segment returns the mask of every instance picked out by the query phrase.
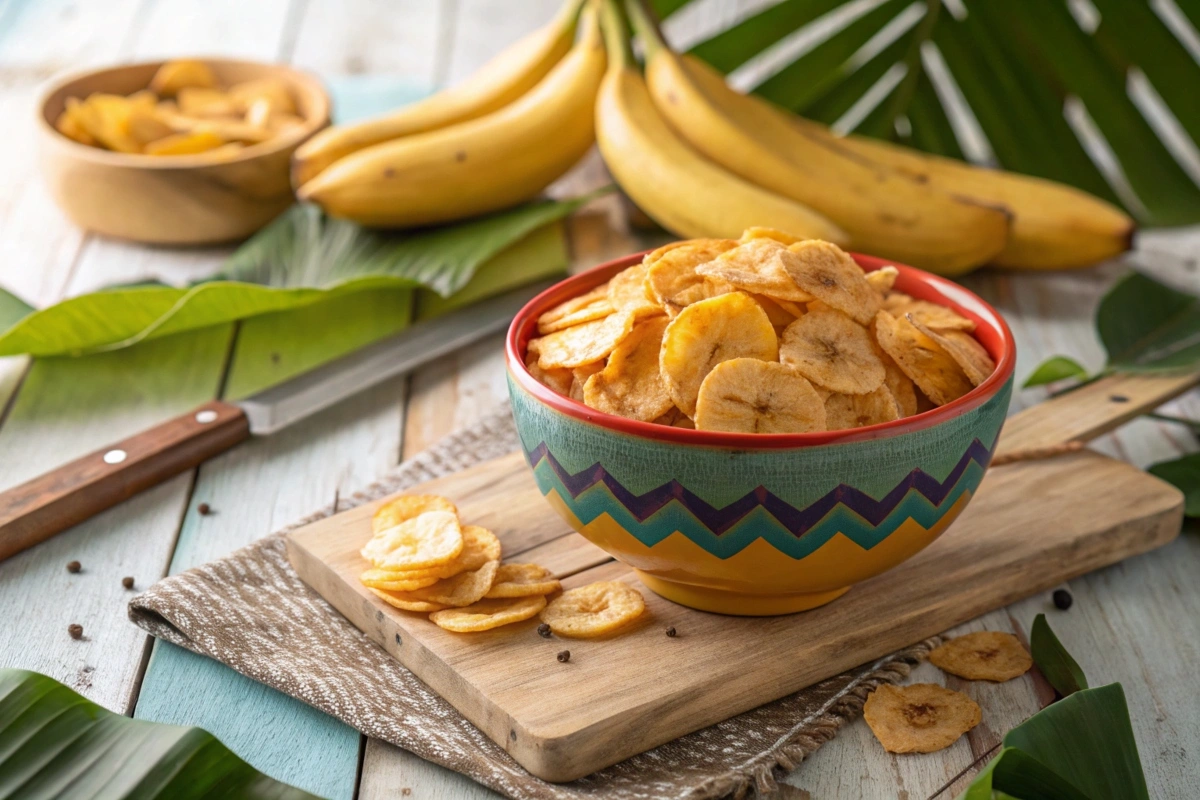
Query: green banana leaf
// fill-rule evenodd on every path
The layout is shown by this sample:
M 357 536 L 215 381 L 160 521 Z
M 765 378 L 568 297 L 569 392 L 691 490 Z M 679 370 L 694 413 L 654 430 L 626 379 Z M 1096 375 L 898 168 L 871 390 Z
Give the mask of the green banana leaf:
M 313 800 L 316 796 L 269 778 L 251 767 L 205 730 L 130 719 L 102 708 L 49 677 L 24 670 L 0 669 L 0 798 L 82 800 L 93 798 L 124 798 L 185 800 L 216 797 L 236 797 L 248 800 Z
M 1059 694 L 1064 697 L 1088 687 L 1087 679 L 1081 668 L 1059 640 L 1047 622 L 1044 614 L 1038 614 L 1035 618 L 1030 635 L 1030 648 L 1033 659 L 1039 670 Z
M 1193 453 L 1178 459 L 1158 463 L 1148 468 L 1148 472 L 1174 485 L 1184 493 L 1184 514 L 1192 518 L 1200 518 L 1200 453 Z
M 420 289 L 445 298 L 468 289 L 476 300 L 491 288 L 497 290 L 565 271 L 567 264 L 563 230 L 559 222 L 595 196 L 590 195 L 566 201 L 540 201 L 464 223 L 410 233 L 380 233 L 322 215 L 314 206 L 297 205 L 235 251 L 220 274 L 183 288 L 150 283 L 115 287 L 73 298 L 37 311 L 0 289 L 0 356 L 26 353 L 38 356 L 69 355 L 121 348 L 152 338 L 266 314 L 293 310 L 361 292 Z M 477 273 L 490 275 L 482 287 L 471 287 Z M 487 265 L 500 262 L 503 281 Z
M 1200 221 L 1200 189 L 1188 168 L 1188 150 L 1200 146 L 1200 104 L 1195 102 L 1195 86 L 1200 84 L 1200 66 L 1183 42 L 1195 33 L 1154 4 L 1137 0 L 1092 0 L 1090 16 L 1068 0 L 878 0 L 868 3 L 839 0 L 777 0 L 692 45 L 688 51 L 725 73 L 747 69 L 757 94 L 799 114 L 833 126 L 836 130 L 896 141 L 935 154 L 962 159 L 966 142 L 950 119 L 963 120 L 984 137 L 990 165 L 1070 184 L 1124 207 L 1144 225 L 1181 225 Z M 670 17 L 689 6 L 693 0 L 646 0 L 672 31 Z M 815 34 L 814 41 L 788 61 L 777 53 L 797 50 L 788 40 Z M 771 47 L 772 72 L 759 78 L 758 57 Z M 1178 5 L 1194 26 L 1200 17 L 1193 0 Z M 1173 128 L 1189 141 L 1168 141 L 1160 132 Z
M 1024 388 L 1044 385 L 1063 380 L 1085 378 L 1088 374 L 1086 368 L 1073 359 L 1065 356 L 1053 356 L 1040 364 L 1023 383 Z

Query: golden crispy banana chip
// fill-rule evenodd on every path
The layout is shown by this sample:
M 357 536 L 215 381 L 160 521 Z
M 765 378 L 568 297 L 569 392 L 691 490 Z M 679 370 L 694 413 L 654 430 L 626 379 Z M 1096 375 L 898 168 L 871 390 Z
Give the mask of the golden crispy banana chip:
M 630 334 L 614 349 L 605 368 L 588 378 L 583 388 L 583 401 L 590 407 L 603 412 L 641 421 L 651 421 L 673 408 L 674 404 L 660 373 L 659 358 L 663 337 L 668 321 L 666 317 L 654 317 L 638 323 Z
M 759 304 L 766 314 L 773 327 L 777 329 L 784 328 L 803 313 L 803 308 L 794 303 L 776 300 L 761 294 L 751 294 L 752 298 Z M 781 303 L 788 303 L 786 307 Z
M 586 401 L 584 391 L 587 382 L 592 376 L 602 371 L 606 365 L 606 361 L 603 360 L 572 369 L 572 380 L 570 388 L 567 393 L 570 398 L 582 403 Z
M 482 599 L 491 589 L 499 567 L 499 561 L 489 561 L 477 569 L 464 572 L 423 588 L 403 593 L 392 592 L 392 597 L 410 602 L 425 602 L 437 604 L 443 607 L 465 607 Z
M 573 375 L 571 370 L 564 368 L 557 368 L 545 370 L 539 366 L 537 354 L 529 353 L 526 358 L 526 366 L 532 376 L 542 384 L 563 395 L 569 395 L 573 379 Z
M 606 284 L 577 297 L 571 298 L 548 310 L 539 316 L 537 324 L 539 333 L 544 334 L 570 326 L 577 323 L 562 324 L 563 320 L 578 314 L 584 309 L 597 303 L 607 302 L 607 293 L 608 285 Z M 607 313 L 613 313 L 611 308 Z M 584 319 L 579 322 L 589 321 Z
M 648 268 L 646 286 L 656 302 L 672 317 L 676 316 L 682 309 L 694 303 L 734 291 L 733 285 L 698 274 L 695 268 L 712 260 L 722 253 L 738 245 L 734 240 L 712 239 L 700 239 L 681 242 L 676 247 L 662 248 L 649 254 L 643 262 Z
M 866 329 L 844 314 L 834 310 L 818 310 L 809 312 L 788 326 L 781 338 L 779 352 L 781 363 L 792 367 L 814 383 L 835 392 L 850 394 L 864 394 L 872 392 L 882 385 L 886 374 L 883 364 L 875 353 L 874 346 Z
M 892 292 L 884 299 L 883 308 L 894 316 L 899 317 L 911 314 L 916 321 L 938 331 L 953 330 L 973 331 L 976 326 L 973 321 L 960 315 L 952 309 L 923 300 L 918 300 L 902 293 Z
M 485 597 L 492 598 L 508 598 L 550 594 L 561 589 L 561 584 L 549 571 L 537 564 L 509 563 L 500 565 L 494 582 Z
M 442 610 L 445 606 L 437 603 L 421 600 L 415 600 L 409 599 L 402 593 L 378 589 L 373 587 L 369 590 L 390 605 L 401 610 L 419 612 L 430 612 Z
M 372 568 L 365 571 L 360 575 L 360 582 L 369 588 L 399 592 L 406 592 L 427 587 L 437 583 L 440 579 L 437 575 L 428 574 L 424 571 L 414 571 L 410 574 L 405 572 Z
M 981 721 L 981 708 L 965 694 L 933 684 L 913 684 L 906 687 L 883 683 L 868 697 L 864 707 L 864 718 L 878 740 L 889 753 L 931 753 L 948 747 Z
M 889 265 L 870 272 L 865 273 L 865 277 L 869 285 L 877 291 L 882 297 L 886 297 L 894 285 L 899 273 L 897 268 Z
M 696 429 L 745 433 L 802 433 L 826 430 L 826 406 L 809 381 L 796 371 L 782 364 L 750 358 L 740 358 L 722 362 L 714 367 L 702 383 L 698 396 L 695 418 Z
M 954 638 L 929 653 L 929 660 L 945 672 L 970 680 L 983 680 L 1001 682 L 1020 676 L 1029 670 L 1033 663 L 1031 656 L 1013 634 L 991 631 L 979 631 Z
M 946 330 L 939 332 L 917 320 L 913 315 L 907 318 L 922 332 L 939 344 L 963 370 L 974 386 L 978 386 L 991 375 L 995 368 L 995 363 L 985 348 L 968 332 L 961 330 Z
M 393 569 L 372 569 L 364 572 L 361 579 L 364 584 L 376 588 L 395 591 L 411 591 L 431 585 L 437 581 L 453 577 L 461 573 L 478 569 L 488 562 L 499 560 L 501 552 L 501 545 L 497 537 L 490 530 L 474 525 L 462 526 L 463 548 L 459 555 L 445 564 L 439 566 L 405 570 Z
M 539 320 L 538 329 L 539 333 L 544 335 L 595 320 L 603 319 L 615 311 L 607 297 L 601 297 L 572 312 L 544 324 Z
M 689 305 L 670 322 L 664 334 L 660 356 L 660 367 L 670 395 L 677 407 L 690 416 L 694 416 L 697 396 L 702 382 L 712 368 L 723 361 L 742 357 L 773 361 L 778 358 L 778 340 L 768 317 L 759 305 L 745 293 L 734 292 Z
M 784 245 L 772 239 L 759 238 L 752 240 L 722 254 L 715 259 L 696 268 L 697 274 L 730 284 L 742 290 L 794 302 L 806 303 L 814 299 L 813 295 L 801 289 L 785 270 L 782 259 L 788 251 Z
M 430 615 L 430 620 L 444 629 L 456 632 L 479 632 L 532 618 L 546 607 L 545 597 L 541 595 L 514 598 L 484 599 L 469 606 L 436 611 Z
M 769 239 L 786 245 L 790 245 L 802 241 L 802 239 L 785 232 L 776 229 L 765 227 L 751 227 L 744 231 L 740 240 L 742 243 L 758 239 Z
M 864 325 L 868 324 L 883 304 L 880 295 L 868 282 L 862 270 L 850 256 L 834 244 L 820 240 L 804 240 L 788 247 L 788 254 L 782 257 L 783 268 L 800 288 L 831 307 L 843 312 Z
M 607 298 L 615 310 L 632 312 L 636 320 L 665 313 L 647 291 L 647 278 L 648 268 L 643 264 L 637 264 L 626 269 L 612 278 L 608 283 Z
M 375 534 L 388 529 L 428 511 L 446 511 L 457 515 L 457 509 L 450 501 L 443 497 L 432 495 L 403 495 L 386 502 L 377 509 L 372 518 L 372 529 Z
M 826 422 L 829 430 L 845 430 L 893 421 L 900 417 L 900 411 L 897 401 L 885 383 L 872 392 L 865 394 L 852 394 L 831 393 L 824 403 Z
M 448 511 L 428 511 L 413 518 L 379 532 L 362 548 L 361 555 L 376 567 L 383 569 L 412 569 L 442 565 L 451 561 L 463 551 L 464 541 L 456 514 Z
M 885 385 L 897 403 L 901 417 L 910 416 L 918 412 L 918 404 L 915 387 L 912 381 L 900 368 L 893 359 L 880 348 L 877 353 L 885 368 Z
M 594 363 L 608 356 L 613 349 L 632 329 L 635 316 L 628 312 L 617 312 L 606 317 L 566 328 L 530 341 L 529 348 L 538 355 L 541 369 L 572 368 Z
M 965 372 L 939 344 L 916 328 L 914 324 L 906 318 L 896 318 L 886 311 L 880 311 L 875 321 L 875 330 L 878 344 L 897 364 L 925 395 L 937 405 L 943 405 L 969 392 L 973 387 Z
M 548 604 L 541 614 L 541 618 L 556 635 L 574 638 L 591 638 L 610 632 L 631 622 L 645 611 L 645 600 L 638 591 L 627 584 L 617 581 L 601 581 L 569 590 Z

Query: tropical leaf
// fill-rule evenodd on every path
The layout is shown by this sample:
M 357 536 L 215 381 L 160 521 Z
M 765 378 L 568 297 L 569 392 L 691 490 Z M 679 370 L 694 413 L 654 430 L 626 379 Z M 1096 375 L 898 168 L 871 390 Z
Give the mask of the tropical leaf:
M 1196 25 L 1200 15 L 1192 3 L 1180 4 L 1183 15 L 1162 14 L 1154 3 L 1111 0 L 1074 3 L 1063 0 L 886 0 L 843 2 L 834 0 L 778 0 L 695 43 L 688 51 L 725 73 L 742 70 L 756 93 L 803 116 L 834 126 L 838 130 L 898 141 L 928 152 L 960 158 L 971 151 L 988 164 L 1070 184 L 1125 207 L 1145 225 L 1176 225 L 1200 222 L 1200 192 L 1190 154 L 1200 145 L 1200 106 L 1194 99 L 1200 66 L 1184 42 L 1195 35 L 1181 15 Z M 690 4 L 692 0 L 649 0 L 656 13 L 667 19 Z M 985 147 L 968 147 L 965 131 L 981 132 Z M 788 47 L 792 38 L 816 41 L 804 48 Z M 790 60 L 779 55 L 789 50 L 800 50 Z
M 1044 614 L 1039 614 L 1035 617 L 1030 636 L 1031 654 L 1036 665 L 1043 675 L 1059 694 L 1064 697 L 1080 690 L 1088 688 L 1086 677 L 1079 665 L 1061 643 L 1048 624 Z
M 106 710 L 49 677 L 24 670 L 0 669 L 0 796 L 33 800 L 68 797 L 75 799 L 128 797 L 185 800 L 216 797 L 236 797 L 248 800 L 313 800 L 316 796 L 274 780 L 257 771 L 204 730 L 131 719 Z
M 1072 378 L 1083 378 L 1087 376 L 1087 369 L 1074 360 L 1065 356 L 1052 356 L 1040 364 L 1023 383 L 1024 388 L 1034 387 Z
M 1052 770 L 1030 755 L 1014 747 L 1005 747 L 975 778 L 958 800 L 1089 800 L 1089 798 Z
M 1200 518 L 1200 453 L 1193 453 L 1178 459 L 1158 463 L 1148 468 L 1150 473 L 1173 484 L 1183 492 L 1185 497 L 1184 511 L 1186 516 Z
M 469 287 L 475 274 L 493 259 L 503 259 L 506 281 L 489 280 L 493 286 L 515 285 L 565 270 L 567 264 L 560 221 L 590 199 L 591 195 L 568 201 L 542 201 L 451 226 L 403 234 L 381 233 L 325 217 L 312 207 L 296 206 L 236 250 L 219 275 L 183 288 L 144 283 L 108 289 L 70 299 L 36 312 L 10 295 L 0 295 L 0 351 L 0 355 L 28 353 L 38 356 L 73 354 L 124 347 L 151 338 L 261 315 L 292 310 L 359 292 L 422 289 L 446 298 Z M 507 251 L 516 249 L 521 258 L 504 258 Z M 488 289 L 471 290 L 478 300 Z
M 1107 354 L 1109 368 L 1118 371 L 1155 371 L 1193 368 L 1200 364 L 1200 297 L 1178 291 L 1138 272 L 1132 272 L 1117 283 L 1102 299 L 1096 314 L 1096 328 Z

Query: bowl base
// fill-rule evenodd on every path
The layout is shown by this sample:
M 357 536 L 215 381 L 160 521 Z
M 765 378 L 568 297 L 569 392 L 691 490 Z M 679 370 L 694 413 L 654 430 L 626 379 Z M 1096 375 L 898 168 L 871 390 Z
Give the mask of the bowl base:
M 645 586 L 666 599 L 699 610 L 729 615 L 746 616 L 768 616 L 789 614 L 812 609 L 826 604 L 846 593 L 851 587 L 844 587 L 825 592 L 770 595 L 743 593 L 703 587 L 666 580 L 636 569 L 634 571 Z

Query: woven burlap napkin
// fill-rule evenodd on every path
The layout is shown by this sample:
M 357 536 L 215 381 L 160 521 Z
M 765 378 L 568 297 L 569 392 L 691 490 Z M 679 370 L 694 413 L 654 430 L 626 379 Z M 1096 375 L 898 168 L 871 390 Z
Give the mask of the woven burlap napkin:
M 569 784 L 551 784 L 532 776 L 432 690 L 362 634 L 298 578 L 286 559 L 283 530 L 219 560 L 160 581 L 130 602 L 130 618 L 151 634 L 217 660 L 246 675 L 327 712 L 369 736 L 380 738 L 462 774 L 512 798 L 571 800 L 596 797 L 645 800 L 763 795 L 775 791 L 776 780 L 834 736 L 840 727 L 860 714 L 866 695 L 878 684 L 898 681 L 938 643 L 931 639 L 634 757 Z M 356 495 L 294 524 L 293 528 L 516 450 L 519 444 L 507 408 L 396 468 L 388 477 Z

